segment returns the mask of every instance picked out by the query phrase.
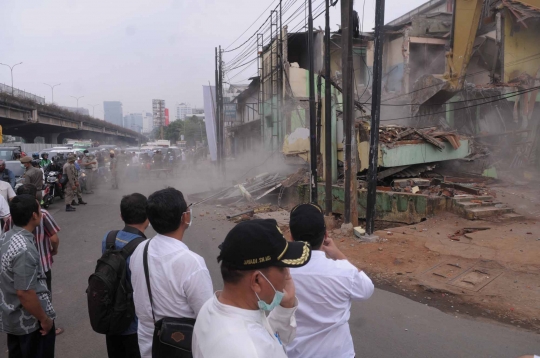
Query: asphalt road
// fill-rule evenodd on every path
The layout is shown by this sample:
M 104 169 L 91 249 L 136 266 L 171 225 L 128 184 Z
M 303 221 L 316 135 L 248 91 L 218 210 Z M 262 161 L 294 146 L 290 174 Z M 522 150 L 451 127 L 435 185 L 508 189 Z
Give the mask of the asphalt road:
M 377 289 L 372 298 L 364 303 L 353 304 L 350 325 L 355 344 L 357 357 L 421 358 L 426 357 L 490 357 L 511 358 L 526 354 L 540 353 L 540 335 L 493 323 L 449 315 L 436 309 L 392 293 Z M 127 184 L 117 192 L 104 187 L 92 195 L 86 195 L 87 206 L 79 206 L 76 213 L 66 213 L 61 202 L 56 203 L 49 209 L 61 227 L 60 237 L 61 245 L 52 270 L 53 302 L 58 315 L 57 325 L 65 328 L 65 333 L 57 337 L 56 357 L 107 357 L 104 336 L 93 332 L 88 321 L 85 291 L 88 277 L 93 271 L 96 261 L 100 255 L 101 241 L 105 231 L 122 228 L 119 211 L 121 195 L 137 191 L 146 195 L 169 184 L 189 193 L 204 190 L 201 182 L 166 181 L 157 179 L 138 184 Z M 218 245 L 233 225 L 224 219 L 223 209 L 212 206 L 201 206 L 194 209 L 195 214 L 192 228 L 188 231 L 185 242 L 191 249 L 204 257 L 214 282 L 214 289 L 220 289 L 222 284 L 217 263 Z M 6 339 L 3 333 L 0 342 L 0 357 L 7 357 Z M 150 228 L 146 234 L 154 235 Z

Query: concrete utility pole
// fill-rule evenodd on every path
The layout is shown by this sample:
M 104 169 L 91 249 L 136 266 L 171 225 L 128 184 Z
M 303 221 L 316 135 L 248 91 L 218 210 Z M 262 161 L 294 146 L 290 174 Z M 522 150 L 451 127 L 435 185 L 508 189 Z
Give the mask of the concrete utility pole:
M 225 142 L 224 129 L 224 111 L 223 88 L 223 70 L 222 53 L 221 46 L 219 46 L 219 98 L 220 120 L 220 126 L 221 160 L 221 168 L 224 180 L 226 175 L 225 172 L 226 171 L 225 164 L 225 147 L 224 140 Z
M 69 96 L 71 97 L 75 99 L 76 99 L 77 106 L 77 110 L 79 107 L 79 99 L 84 98 L 84 96 L 77 97 L 73 96 Z
M 52 85 L 45 83 L 42 84 L 49 86 L 51 89 L 51 103 L 54 104 L 54 87 L 61 85 L 61 83 L 55 84 L 56 85 Z
M 13 71 L 14 67 L 23 63 L 24 62 L 20 62 L 20 63 L 15 64 L 11 66 L 6 64 L 0 63 L 0 65 L 3 65 L 9 67 L 11 72 L 11 82 L 12 92 L 12 96 L 14 96 L 14 86 L 13 75 Z
M 345 160 L 344 167 L 345 171 L 344 202 L 344 224 L 349 226 L 358 226 L 357 199 L 356 160 L 357 153 L 353 152 L 353 145 L 352 140 L 356 141 L 355 132 L 355 116 L 353 96 L 354 95 L 353 80 L 353 61 L 352 48 L 353 42 L 352 38 L 353 34 L 353 0 L 341 0 L 342 58 L 343 113 L 345 144 Z
M 219 97 L 218 93 L 219 85 L 219 79 L 218 56 L 218 49 L 216 46 L 215 51 L 215 92 L 216 96 L 215 115 L 215 121 L 216 143 L 216 153 L 218 168 L 221 162 L 220 149 L 220 145 L 219 128 L 220 124 L 219 115 Z
M 317 142 L 316 133 L 316 119 L 315 96 L 314 69 L 313 32 L 312 0 L 308 0 L 308 45 L 309 67 L 308 75 L 309 77 L 309 108 L 310 128 L 309 126 L 310 134 L 310 163 L 311 171 L 310 178 L 311 198 L 311 202 L 316 204 L 318 203 L 317 180 L 317 159 L 316 140 Z
M 373 241 L 374 223 L 376 212 L 376 197 L 377 175 L 378 157 L 379 135 L 380 113 L 382 78 L 383 31 L 384 19 L 385 0 L 376 0 L 375 28 L 374 39 L 374 53 L 373 76 L 372 99 L 370 138 L 369 167 L 368 172 L 368 185 L 366 215 L 366 233 Z
M 332 137 L 331 98 L 331 87 L 330 80 L 331 76 L 330 63 L 330 17 L 329 12 L 330 4 L 330 0 L 326 0 L 325 3 L 326 8 L 325 17 L 325 215 L 332 215 L 332 158 Z

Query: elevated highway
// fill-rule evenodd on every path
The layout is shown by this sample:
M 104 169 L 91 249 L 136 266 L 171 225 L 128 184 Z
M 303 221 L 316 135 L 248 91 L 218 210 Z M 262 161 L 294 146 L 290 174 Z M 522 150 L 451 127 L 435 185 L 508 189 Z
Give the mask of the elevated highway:
M 143 141 L 147 138 L 134 131 L 88 116 L 71 112 L 54 105 L 41 104 L 31 100 L 12 96 L 4 93 L 0 93 L 0 124 L 3 130 L 3 134 L 22 137 L 27 143 L 34 143 L 35 137 L 44 137 L 46 143 L 61 144 L 64 138 L 79 139 L 91 139 L 102 143 L 129 144 L 135 144 L 138 140 Z

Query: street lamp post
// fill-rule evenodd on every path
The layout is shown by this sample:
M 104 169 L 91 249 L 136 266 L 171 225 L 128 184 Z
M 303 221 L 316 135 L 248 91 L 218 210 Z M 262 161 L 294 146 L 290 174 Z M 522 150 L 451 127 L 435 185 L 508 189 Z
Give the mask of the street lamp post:
M 69 96 L 71 97 L 75 99 L 76 99 L 77 103 L 77 110 L 79 107 L 78 102 L 79 104 L 79 99 L 83 98 L 84 96 L 77 97 L 73 96 Z
M 100 104 L 93 104 L 95 105 L 91 104 L 87 104 L 92 107 L 93 111 L 92 113 L 92 117 L 96 117 L 94 116 L 95 110 L 95 106 L 97 106 Z
M 46 85 L 50 87 L 51 89 L 51 95 L 52 93 L 51 99 L 51 103 L 54 104 L 54 87 L 59 86 L 57 85 L 61 85 L 61 83 L 55 84 L 56 85 L 52 85 L 45 83 L 43 84 Z
M 15 64 L 12 66 L 6 64 L 0 63 L 0 65 L 3 65 L 9 67 L 11 72 L 11 82 L 12 92 L 12 96 L 14 96 L 14 88 L 13 75 L 13 71 L 14 67 L 23 63 L 24 62 L 20 62 L 20 63 Z

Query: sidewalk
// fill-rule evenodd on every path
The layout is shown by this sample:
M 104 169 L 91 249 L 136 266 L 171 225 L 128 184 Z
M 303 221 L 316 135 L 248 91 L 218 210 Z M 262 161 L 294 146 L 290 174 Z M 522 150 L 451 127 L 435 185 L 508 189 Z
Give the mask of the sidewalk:
M 470 221 L 449 213 L 445 213 L 416 225 L 396 227 L 376 232 L 380 239 L 378 243 L 362 243 L 341 234 L 340 230 L 331 231 L 330 235 L 354 264 L 368 273 L 379 285 L 423 303 L 457 314 L 469 314 L 475 316 L 482 316 L 540 332 L 540 226 L 533 220 L 505 223 L 496 223 L 485 221 Z

